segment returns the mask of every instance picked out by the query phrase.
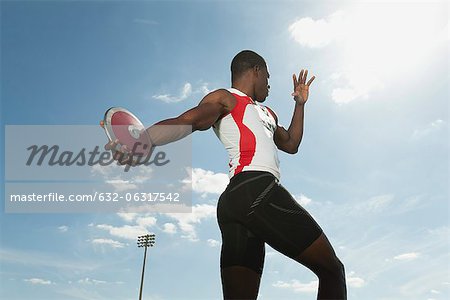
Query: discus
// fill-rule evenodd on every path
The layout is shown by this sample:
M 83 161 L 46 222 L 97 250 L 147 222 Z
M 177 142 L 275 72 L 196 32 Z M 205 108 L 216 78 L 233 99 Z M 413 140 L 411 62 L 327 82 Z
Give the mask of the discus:
M 132 113 L 126 109 L 121 107 L 112 107 L 105 112 L 104 119 L 99 123 L 104 129 L 109 140 L 114 141 L 119 140 L 115 150 L 120 151 L 132 156 L 131 160 L 133 163 L 142 162 L 151 154 L 152 144 L 146 129 L 140 120 Z M 124 150 L 125 147 L 127 151 Z

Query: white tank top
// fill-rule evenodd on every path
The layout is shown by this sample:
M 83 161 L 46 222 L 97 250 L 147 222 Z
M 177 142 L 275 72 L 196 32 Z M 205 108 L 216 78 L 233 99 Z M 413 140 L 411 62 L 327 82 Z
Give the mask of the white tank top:
M 236 98 L 236 106 L 227 114 L 221 117 L 213 126 L 214 131 L 227 150 L 229 157 L 229 178 L 243 171 L 266 171 L 272 173 L 276 178 L 280 178 L 278 151 L 273 139 L 274 133 L 277 127 L 276 121 L 270 110 L 266 107 L 260 104 L 239 90 L 232 88 L 227 90 Z

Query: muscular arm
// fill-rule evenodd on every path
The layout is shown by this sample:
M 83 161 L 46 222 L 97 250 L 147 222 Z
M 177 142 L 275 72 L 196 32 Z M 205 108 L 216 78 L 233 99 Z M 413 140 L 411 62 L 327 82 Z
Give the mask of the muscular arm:
M 154 145 L 159 146 L 178 140 L 197 130 L 205 130 L 210 128 L 218 119 L 221 115 L 227 113 L 233 108 L 235 99 L 227 90 L 216 90 L 203 98 L 199 104 L 199 105 L 183 113 L 177 117 L 163 120 L 146 129 Z M 179 125 L 177 126 L 160 126 L 162 125 Z
M 298 77 L 293 73 L 293 80 L 294 90 L 293 94 L 295 102 L 295 106 L 293 116 L 288 131 L 282 127 L 278 126 L 274 135 L 274 141 L 279 149 L 288 153 L 293 154 L 297 153 L 301 141 L 303 136 L 304 122 L 304 108 L 309 96 L 309 87 L 315 78 L 313 75 L 310 80 L 306 82 L 308 70 L 301 70 L 301 71 Z
M 304 104 L 300 104 L 296 103 L 295 106 L 294 111 L 290 125 L 287 130 L 281 126 L 277 126 L 274 136 L 274 141 L 278 148 L 283 151 L 292 154 L 298 153 L 298 148 L 301 142 L 303 134 L 304 124 Z
M 218 119 L 221 115 L 231 111 L 235 104 L 236 99 L 227 91 L 222 89 L 210 93 L 202 99 L 199 105 L 183 113 L 179 116 L 161 121 L 153 125 L 146 129 L 154 146 L 158 146 L 179 140 L 184 137 L 197 130 L 205 130 L 211 127 Z M 112 141 L 105 145 L 105 149 L 114 151 L 114 159 L 119 161 L 120 164 L 129 164 L 133 165 L 132 156 L 125 157 L 123 152 L 114 150 L 121 141 Z M 177 125 L 175 126 L 162 126 L 164 125 Z

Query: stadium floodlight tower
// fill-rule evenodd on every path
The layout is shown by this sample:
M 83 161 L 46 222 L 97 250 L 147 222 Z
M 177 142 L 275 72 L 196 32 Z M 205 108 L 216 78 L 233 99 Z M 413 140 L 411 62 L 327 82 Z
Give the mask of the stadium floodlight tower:
M 139 300 L 142 300 L 142 293 L 143 287 L 144 273 L 146 260 L 147 248 L 149 247 L 153 247 L 153 246 L 155 242 L 155 234 L 147 234 L 142 236 L 138 236 L 138 238 L 137 243 L 138 247 L 143 247 L 145 248 L 144 252 L 144 256 L 142 272 L 139 296 Z

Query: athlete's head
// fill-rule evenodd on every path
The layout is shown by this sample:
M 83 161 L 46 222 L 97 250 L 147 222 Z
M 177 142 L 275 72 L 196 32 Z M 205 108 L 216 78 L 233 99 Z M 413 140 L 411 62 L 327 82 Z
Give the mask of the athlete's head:
M 268 82 L 269 75 L 267 65 L 263 57 L 253 51 L 249 50 L 243 50 L 236 55 L 233 59 L 231 65 L 231 74 L 232 84 L 234 85 L 245 78 L 245 80 L 251 80 L 254 87 L 254 96 L 256 101 L 263 102 L 267 96 L 269 87 Z

